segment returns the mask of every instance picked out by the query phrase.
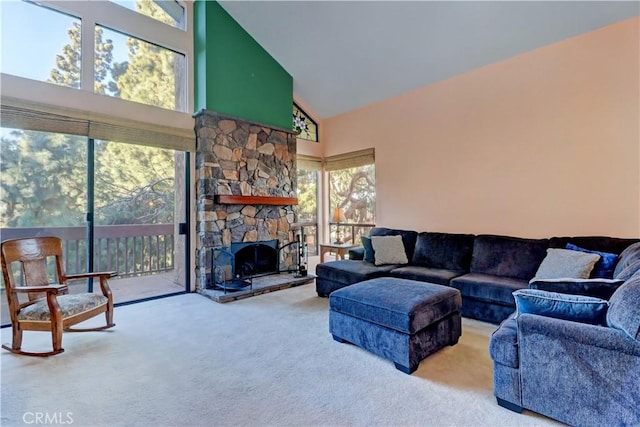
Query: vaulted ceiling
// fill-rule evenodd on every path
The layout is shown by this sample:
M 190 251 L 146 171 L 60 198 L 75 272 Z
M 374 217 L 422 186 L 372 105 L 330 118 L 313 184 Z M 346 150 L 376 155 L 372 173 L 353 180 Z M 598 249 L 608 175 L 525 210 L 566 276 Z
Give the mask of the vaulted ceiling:
M 640 3 L 635 1 L 491 1 L 255 1 L 223 1 L 219 4 L 294 77 L 294 96 L 307 106 L 316 117 L 324 119 L 520 54 L 524 52 L 617 22 L 640 14 Z

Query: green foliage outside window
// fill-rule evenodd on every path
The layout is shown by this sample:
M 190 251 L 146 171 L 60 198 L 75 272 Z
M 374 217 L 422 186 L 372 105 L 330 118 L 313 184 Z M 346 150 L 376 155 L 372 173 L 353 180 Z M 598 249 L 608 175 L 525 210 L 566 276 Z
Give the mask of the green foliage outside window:
M 330 192 L 330 212 L 337 208 L 343 209 L 344 215 L 348 223 L 372 224 L 375 223 L 375 205 L 376 201 L 375 182 L 375 165 L 367 165 L 360 167 L 331 171 L 329 176 Z

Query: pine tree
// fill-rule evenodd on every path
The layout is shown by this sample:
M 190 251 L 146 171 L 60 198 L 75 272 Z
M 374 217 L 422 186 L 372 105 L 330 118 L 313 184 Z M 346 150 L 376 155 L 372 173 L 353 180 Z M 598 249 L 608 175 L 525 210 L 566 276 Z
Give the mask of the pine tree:
M 125 63 L 115 64 L 113 78 L 117 85 L 121 98 L 169 109 L 175 109 L 180 106 L 177 97 L 179 91 L 175 84 L 181 80 L 183 65 L 179 55 L 169 50 L 133 37 L 128 37 L 127 44 L 129 60 Z M 151 0 L 138 0 L 136 4 L 137 10 L 141 13 L 167 23 L 171 23 L 171 18 Z

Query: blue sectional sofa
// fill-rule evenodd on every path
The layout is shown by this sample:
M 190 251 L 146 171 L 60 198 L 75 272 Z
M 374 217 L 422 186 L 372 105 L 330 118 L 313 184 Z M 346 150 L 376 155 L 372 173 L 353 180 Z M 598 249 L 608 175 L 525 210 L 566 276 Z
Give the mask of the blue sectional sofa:
M 371 230 L 370 236 L 401 236 L 406 255 L 409 262 L 405 264 L 376 265 L 364 260 L 364 248 L 350 251 L 350 259 L 334 261 L 318 264 L 316 268 L 316 291 L 319 296 L 326 297 L 333 291 L 362 281 L 379 277 L 396 277 L 454 287 L 461 291 L 462 298 L 462 316 L 499 324 L 515 311 L 515 303 L 512 292 L 519 289 L 529 288 L 529 282 L 535 275 L 549 248 L 564 248 L 568 242 L 590 250 L 619 254 L 638 239 L 627 239 L 607 237 L 556 237 L 541 239 L 529 239 L 506 236 L 424 232 L 376 227 Z M 605 280 L 586 287 L 585 294 L 593 293 L 606 297 L 610 296 L 622 282 L 614 282 Z M 553 284 L 537 284 L 542 288 Z

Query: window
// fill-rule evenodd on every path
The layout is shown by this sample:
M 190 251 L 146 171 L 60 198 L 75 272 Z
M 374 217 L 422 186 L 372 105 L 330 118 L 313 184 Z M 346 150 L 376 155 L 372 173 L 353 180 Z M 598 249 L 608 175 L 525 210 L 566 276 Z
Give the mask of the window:
M 81 36 L 80 32 L 81 22 L 78 18 L 30 3 L 18 1 L 3 1 L 1 17 L 2 30 L 0 50 L 2 54 L 1 72 L 40 81 L 44 81 L 74 88 L 80 88 L 81 64 Z M 62 50 L 65 44 L 70 48 Z
M 0 228 L 36 227 L 66 227 L 84 224 L 87 200 L 85 189 L 87 185 L 85 160 L 87 156 L 86 137 L 65 134 L 2 128 L 2 136 L 0 142 L 2 157 L 0 164 L 2 196 L 0 203 Z
M 186 108 L 184 96 L 185 90 L 185 56 L 135 37 L 126 35 L 104 27 L 96 26 L 95 51 L 96 64 L 95 73 L 95 92 L 168 109 L 184 111 Z
M 124 2 L 141 15 L 134 14 L 117 3 L 103 1 L 87 2 L 45 2 L 46 6 L 30 2 L 3 2 L 1 35 L 2 45 L 2 73 L 74 88 L 176 111 L 190 111 L 187 73 L 189 54 L 193 48 L 192 36 L 185 29 L 186 9 L 173 0 L 139 0 L 134 2 Z
M 185 29 L 185 12 L 184 7 L 174 0 L 140 0 L 136 1 L 132 0 L 109 0 L 115 3 L 141 14 L 177 28 Z
M 307 252 L 309 256 L 317 255 L 318 233 L 318 185 L 319 171 L 302 169 L 299 166 L 297 177 L 297 187 L 298 207 L 299 221 L 304 238 L 307 245 Z
M 330 238 L 332 242 L 339 241 L 356 244 L 360 244 L 360 236 L 367 235 L 369 230 L 375 223 L 376 193 L 375 184 L 374 150 L 362 150 L 362 151 L 333 156 L 326 159 L 325 168 L 329 173 L 329 212 Z
M 303 110 L 294 103 L 293 106 L 293 130 L 298 133 L 298 138 L 299 138 L 316 142 L 318 141 L 318 137 L 317 126 L 316 122 L 309 117 Z

